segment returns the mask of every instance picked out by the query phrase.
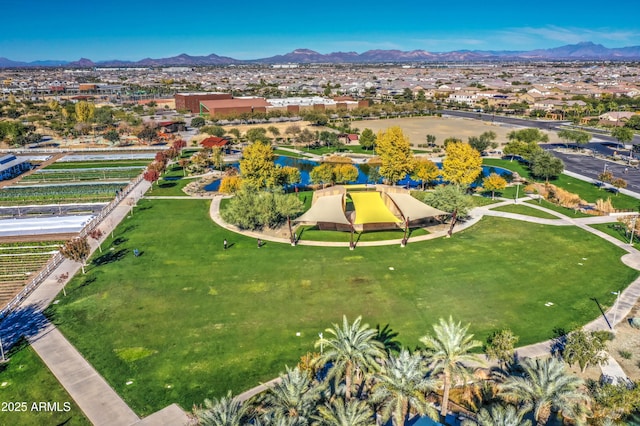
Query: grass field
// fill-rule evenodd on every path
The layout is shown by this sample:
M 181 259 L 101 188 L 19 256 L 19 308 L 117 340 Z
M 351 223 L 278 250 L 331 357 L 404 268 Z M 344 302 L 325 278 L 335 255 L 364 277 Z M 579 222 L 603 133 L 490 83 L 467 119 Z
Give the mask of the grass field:
M 556 179 L 550 181 L 550 183 L 578 195 L 587 202 L 594 203 L 599 199 L 605 200 L 609 198 L 615 208 L 622 210 L 629 210 L 636 211 L 640 210 L 640 200 L 623 194 L 616 195 L 601 189 L 589 182 L 584 181 L 562 174 Z M 526 167 L 516 161 L 503 160 L 499 159 L 484 159 L 482 164 L 500 167 L 517 172 L 521 176 L 528 180 L 534 180 Z
M 532 207 L 528 207 L 527 204 L 512 204 L 494 208 L 493 210 L 525 215 L 535 217 L 546 219 L 558 219 L 558 217 Z
M 71 426 L 91 424 L 68 394 L 30 346 L 18 345 L 19 349 L 9 354 L 10 362 L 6 364 L 0 365 L 0 398 L 2 405 L 0 412 L 0 425 L 64 425 Z M 40 402 L 49 402 L 58 403 L 58 410 L 40 411 L 32 405 Z M 9 411 L 8 408 L 15 409 L 15 403 L 25 403 L 17 406 L 19 411 Z
M 402 343 L 412 348 L 440 317 L 450 316 L 471 324 L 471 331 L 482 341 L 494 330 L 509 326 L 524 345 L 552 337 L 556 328 L 571 329 L 600 315 L 595 299 L 605 307 L 613 302 L 611 291 L 626 287 L 638 274 L 619 262 L 623 251 L 575 227 L 549 227 L 490 217 L 449 239 L 441 238 L 400 248 L 396 246 L 347 248 L 310 247 L 271 243 L 257 250 L 255 240 L 219 228 L 209 219 L 207 200 L 141 200 L 135 214 L 117 228 L 115 238 L 102 246 L 114 248 L 95 258 L 86 275 L 76 276 L 67 287 L 68 296 L 49 309 L 54 322 L 139 415 L 146 415 L 176 401 L 186 410 L 208 398 L 221 395 L 231 388 L 236 394 L 274 377 L 312 349 L 318 333 L 346 314 L 351 320 L 360 314 L 371 326 L 389 324 Z M 225 237 L 230 242 L 228 251 L 221 248 Z M 134 248 L 141 250 L 141 257 L 131 255 Z

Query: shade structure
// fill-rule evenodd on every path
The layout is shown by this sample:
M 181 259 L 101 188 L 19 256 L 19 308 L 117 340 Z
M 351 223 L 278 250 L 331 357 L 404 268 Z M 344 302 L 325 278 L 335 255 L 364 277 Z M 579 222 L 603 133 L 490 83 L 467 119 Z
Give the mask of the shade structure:
M 416 199 L 407 193 L 393 193 L 389 192 L 385 193 L 394 203 L 405 219 L 409 218 L 413 221 L 437 216 L 448 215 L 449 213 L 430 206 Z
M 321 222 L 330 223 L 334 223 L 346 225 L 350 225 L 349 221 L 346 217 L 344 211 L 343 200 L 344 194 L 338 194 L 336 195 L 332 195 L 319 197 L 309 210 L 299 217 L 294 220 L 294 222 L 303 223 L 317 223 Z
M 376 191 L 377 192 L 353 192 L 349 194 L 354 204 L 355 211 L 356 213 L 354 223 L 358 225 L 377 223 L 397 223 L 403 220 L 394 215 L 385 205 L 381 197 L 380 193 Z

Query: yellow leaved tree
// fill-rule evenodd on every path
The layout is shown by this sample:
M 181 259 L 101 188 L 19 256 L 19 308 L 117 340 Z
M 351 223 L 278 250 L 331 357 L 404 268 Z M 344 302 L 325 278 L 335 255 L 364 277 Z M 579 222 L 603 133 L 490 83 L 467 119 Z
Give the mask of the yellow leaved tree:
M 491 191 L 493 200 L 495 197 L 495 191 L 499 191 L 505 189 L 507 185 L 507 181 L 503 177 L 496 173 L 492 173 L 483 179 L 483 188 L 487 191 Z
M 379 171 L 380 175 L 388 181 L 394 184 L 405 176 L 413 171 L 415 161 L 409 141 L 402 131 L 400 127 L 394 126 L 384 131 L 380 131 L 377 136 L 376 150 L 381 162 Z
M 440 170 L 434 162 L 426 158 L 418 158 L 416 160 L 414 169 L 411 178 L 415 180 L 420 180 L 422 188 L 423 190 L 425 186 L 425 183 L 429 183 L 435 180 L 440 176 L 441 172 Z
M 257 190 L 273 187 L 276 183 L 275 162 L 274 164 L 275 155 L 270 144 L 264 143 L 258 141 L 250 145 L 243 150 L 243 157 L 240 163 L 240 170 L 242 178 L 242 183 L 244 187 L 248 186 Z
M 443 166 L 442 173 L 444 179 L 454 184 L 461 186 L 468 186 L 475 181 L 482 171 L 482 159 L 479 152 L 473 148 L 468 143 L 458 142 L 448 144 L 445 150 L 446 156 L 442 163 Z

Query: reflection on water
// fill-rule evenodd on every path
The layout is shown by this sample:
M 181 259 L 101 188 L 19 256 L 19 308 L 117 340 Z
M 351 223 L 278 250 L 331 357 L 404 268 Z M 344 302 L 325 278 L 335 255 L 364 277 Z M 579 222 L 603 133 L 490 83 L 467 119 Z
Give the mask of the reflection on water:
M 295 186 L 303 188 L 311 184 L 310 175 L 310 171 L 320 163 L 312 160 L 295 158 L 283 156 L 277 156 L 275 162 L 276 164 L 282 166 L 291 166 L 300 169 L 301 181 L 299 184 L 290 186 Z M 348 183 L 353 184 L 382 183 L 382 178 L 375 182 L 371 181 L 369 177 L 373 166 L 366 164 L 354 164 L 358 170 L 358 180 Z M 483 166 L 483 172 L 471 186 L 481 186 L 483 178 L 492 173 L 496 173 L 503 176 L 509 181 L 512 173 L 505 169 L 495 167 Z M 407 175 L 397 183 L 401 186 L 409 188 L 419 188 L 422 182 L 413 180 Z M 204 187 L 205 191 L 217 191 L 221 181 L 217 180 Z M 233 163 L 228 165 L 239 169 L 239 163 Z M 437 166 L 441 168 L 441 163 L 436 163 Z M 436 183 L 444 183 L 441 179 Z

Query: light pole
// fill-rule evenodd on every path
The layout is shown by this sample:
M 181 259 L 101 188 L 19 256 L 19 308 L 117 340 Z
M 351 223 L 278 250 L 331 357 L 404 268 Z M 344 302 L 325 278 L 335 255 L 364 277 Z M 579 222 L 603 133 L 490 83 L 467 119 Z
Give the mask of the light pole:
M 518 204 L 517 203 L 519 192 L 519 188 L 520 184 L 519 182 L 516 186 L 516 193 L 515 200 L 514 204 Z
M 323 353 L 323 333 L 321 332 L 319 333 L 318 334 L 320 338 L 320 342 L 321 356 Z
M 636 222 L 638 217 L 636 214 L 633 219 L 631 232 L 630 241 L 630 245 L 633 246 L 633 241 L 634 233 L 636 225 Z
M 621 291 L 620 290 L 616 292 L 613 292 L 611 293 L 616 295 L 616 300 L 614 304 L 613 311 L 613 315 L 612 330 L 614 326 L 615 328 L 617 313 L 617 308 Z

